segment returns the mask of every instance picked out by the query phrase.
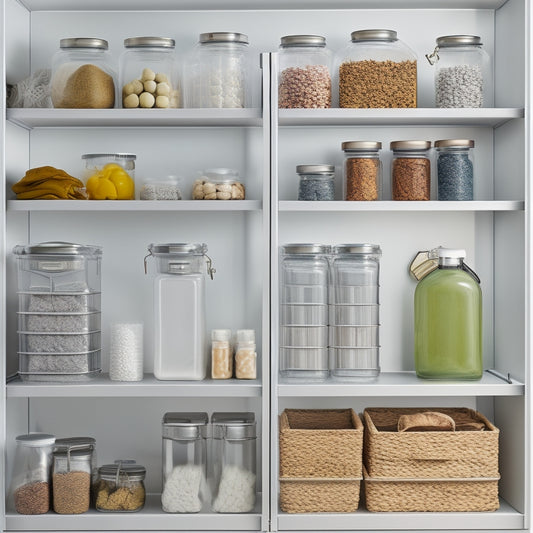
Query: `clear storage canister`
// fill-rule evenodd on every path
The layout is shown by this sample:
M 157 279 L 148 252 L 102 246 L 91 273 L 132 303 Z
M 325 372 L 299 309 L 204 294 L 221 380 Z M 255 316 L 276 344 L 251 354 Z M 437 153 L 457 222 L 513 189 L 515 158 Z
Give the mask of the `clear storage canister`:
M 437 153 L 438 200 L 461 201 L 469 201 L 473 200 L 473 192 L 474 188 L 473 179 L 473 165 L 472 154 L 475 142 L 472 140 L 460 139 L 436 140 L 435 145 Z
M 408 46 L 398 39 L 396 31 L 383 29 L 354 30 L 351 34 L 351 43 L 337 54 L 336 63 L 338 67 L 339 85 L 339 104 L 341 108 L 413 108 L 417 106 L 417 56 Z
M 81 155 L 85 165 L 82 176 L 90 200 L 135 200 L 135 167 L 136 155 L 129 153 L 91 153 Z
M 439 108 L 469 108 L 492 107 L 493 101 L 492 61 L 488 53 L 484 50 L 480 37 L 472 35 L 449 35 L 436 38 L 436 50 L 426 56 L 431 65 L 435 65 L 435 105 Z
M 343 244 L 332 247 L 330 305 L 330 319 L 329 323 L 330 335 L 331 370 L 333 377 L 349 379 L 362 379 L 375 378 L 380 372 L 379 361 L 379 279 L 381 250 L 379 245 L 371 244 Z
M 50 510 L 51 492 L 51 481 L 50 477 L 52 460 L 52 452 L 55 439 L 53 435 L 41 433 L 32 433 L 25 435 L 16 436 L 16 447 L 10 492 L 11 503 L 18 514 L 33 515 L 46 513 Z
M 119 66 L 119 82 L 121 93 L 121 108 L 179 108 L 181 100 L 179 74 L 175 54 L 175 42 L 172 38 L 158 37 L 136 37 L 124 39 L 124 45 L 125 49 L 120 57 Z
M 206 463 L 207 465 L 207 431 L 208 417 L 207 413 L 179 413 L 171 412 L 165 414 L 163 418 L 162 434 L 163 446 L 162 454 L 163 468 L 163 490 L 161 499 L 163 511 L 173 513 L 199 513 L 208 497 Z
M 230 413 L 220 412 L 212 414 L 211 419 L 213 444 L 212 449 L 213 477 L 212 481 L 213 489 L 213 511 L 223 513 L 246 513 L 254 510 L 256 498 L 256 425 L 254 413 Z
M 52 480 L 53 506 L 54 511 L 59 514 L 79 514 L 87 512 L 90 506 L 91 492 L 92 466 L 93 466 L 92 449 L 83 445 L 74 445 L 68 446 L 62 445 L 55 448 L 53 454 Z
M 56 439 L 54 446 L 54 450 L 81 449 L 91 453 L 91 485 L 94 490 L 96 484 L 98 471 L 96 448 L 96 440 L 91 437 L 68 437 Z
M 280 284 L 280 343 L 279 368 L 282 376 L 289 379 L 320 381 L 325 379 L 329 376 L 328 355 L 328 281 L 329 269 L 328 262 L 329 246 L 320 244 L 287 244 L 281 248 Z
M 149 244 L 149 255 L 145 257 L 145 272 L 146 270 L 146 257 L 155 256 L 158 273 L 154 280 L 154 375 L 158 380 L 201 380 L 206 377 L 207 367 L 207 344 L 205 324 L 205 281 L 202 269 L 207 259 L 207 271 L 212 279 L 214 271 L 207 253 L 207 245 L 196 243 L 170 243 L 166 244 Z
M 430 187 L 431 181 L 429 151 L 431 147 L 431 142 L 427 141 L 410 140 L 408 141 L 394 141 L 390 143 L 390 148 L 393 152 L 392 165 L 392 200 L 429 201 L 431 189 Z
M 60 50 L 55 53 L 52 60 L 51 97 L 54 108 L 111 108 L 115 107 L 116 87 L 116 73 L 108 49 L 108 43 L 105 39 L 93 38 L 69 38 L 60 40 Z
M 279 49 L 279 93 L 278 98 L 279 108 L 331 108 L 332 88 L 331 72 L 332 54 L 326 46 L 326 41 L 325 37 L 314 35 L 291 35 L 282 37 Z
M 113 464 L 103 465 L 98 470 L 98 479 L 96 493 L 96 501 L 95 506 L 98 511 L 109 512 L 135 512 L 140 510 L 144 507 L 146 495 L 144 480 L 146 475 L 146 471 L 145 467 L 137 464 L 133 461 L 129 460 L 123 461 L 118 460 Z
M 342 143 L 342 149 L 345 155 L 344 166 L 344 199 L 348 201 L 372 201 L 380 199 L 381 191 L 382 166 L 379 153 L 382 146 L 381 142 L 367 141 L 348 141 Z
M 245 187 L 242 181 L 239 177 L 239 172 L 234 169 L 221 167 L 208 169 L 202 171 L 200 177 L 194 181 L 193 185 L 192 196 L 193 200 L 245 200 Z
M 319 165 L 297 165 L 296 170 L 299 177 L 298 196 L 298 201 L 333 201 L 335 198 L 335 188 L 334 184 L 335 170 L 334 165 L 323 164 Z
M 250 70 L 248 44 L 248 37 L 242 33 L 225 32 L 201 33 L 198 42 L 187 63 L 185 71 L 186 95 L 186 107 L 193 108 L 242 108 L 250 106 Z
M 88 379 L 100 371 L 101 329 L 101 247 L 61 242 L 47 242 L 33 245 L 21 245 L 14 248 L 18 268 L 19 374 L 23 380 L 36 381 L 78 381 Z

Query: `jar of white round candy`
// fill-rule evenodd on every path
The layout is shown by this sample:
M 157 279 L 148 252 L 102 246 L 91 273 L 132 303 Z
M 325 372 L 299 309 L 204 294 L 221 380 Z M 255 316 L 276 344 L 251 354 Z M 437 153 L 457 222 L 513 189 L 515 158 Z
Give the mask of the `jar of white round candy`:
M 176 176 L 171 175 L 161 178 L 146 178 L 143 183 L 140 190 L 140 200 L 181 200 L 182 196 L 180 183 L 181 179 Z
M 192 200 L 245 200 L 245 189 L 244 185 L 239 179 L 239 174 L 237 170 L 226 168 L 214 168 L 203 171 L 201 176 L 193 183 Z
M 137 37 L 124 39 L 125 50 L 121 55 L 119 63 L 119 83 L 121 91 L 121 108 L 179 108 L 181 99 L 178 71 L 175 55 L 175 41 L 169 38 L 157 37 Z
M 426 56 L 429 62 L 436 65 L 435 78 L 435 105 L 439 108 L 468 108 L 493 107 L 492 58 L 484 51 L 480 36 L 466 35 L 449 35 L 437 37 L 435 50 Z

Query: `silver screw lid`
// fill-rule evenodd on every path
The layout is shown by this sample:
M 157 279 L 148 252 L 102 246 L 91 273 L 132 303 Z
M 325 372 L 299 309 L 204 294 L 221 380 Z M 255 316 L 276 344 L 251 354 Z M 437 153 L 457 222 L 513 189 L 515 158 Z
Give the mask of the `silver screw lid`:
M 324 47 L 326 44 L 326 38 L 322 36 L 314 35 L 289 35 L 281 37 L 281 42 L 280 46 L 283 48 L 290 47 L 309 46 Z
M 373 141 L 347 141 L 343 142 L 341 146 L 343 151 L 379 151 L 382 147 L 382 143 Z
M 316 165 L 297 165 L 296 170 L 297 174 L 332 174 L 335 170 L 335 166 L 327 164 L 320 164 Z
M 431 147 L 431 141 L 411 140 L 405 140 L 403 141 L 392 141 L 390 144 L 390 150 L 397 150 L 401 151 L 403 150 L 407 151 L 414 150 L 429 150 Z
M 304 243 L 290 243 L 282 246 L 282 250 L 284 254 L 325 254 L 329 253 L 330 249 L 329 245 L 318 244 Z
M 175 40 L 170 38 L 148 36 L 146 37 L 142 37 L 128 38 L 124 40 L 124 45 L 126 48 L 135 47 L 156 47 L 173 49 L 175 46 Z
M 250 412 L 239 413 L 229 412 L 216 412 L 211 415 L 211 420 L 213 435 L 213 439 L 236 440 L 247 440 L 256 438 L 256 425 L 254 413 Z
M 106 50 L 108 49 L 108 41 L 103 39 L 97 38 L 66 38 L 60 40 L 60 49 L 79 48 L 88 48 Z
M 358 30 L 351 33 L 351 42 L 364 41 L 394 41 L 398 40 L 397 36 L 397 32 L 393 30 L 381 29 L 368 29 L 364 30 Z
M 332 247 L 332 253 L 343 254 L 368 254 L 381 255 L 381 250 L 380 246 L 375 244 L 361 243 L 354 244 L 342 244 L 336 245 Z
M 474 140 L 460 139 L 448 139 L 446 140 L 437 140 L 434 144 L 435 148 L 446 148 L 444 147 L 453 148 L 473 148 L 475 144 Z
M 199 41 L 201 43 L 214 43 L 218 42 L 247 44 L 249 43 L 247 35 L 241 33 L 227 32 L 212 32 L 208 33 L 204 33 L 200 34 Z
M 440 48 L 462 46 L 482 45 L 481 39 L 479 36 L 469 35 L 450 35 L 446 36 L 441 36 L 436 39 L 437 46 Z
M 36 244 L 14 246 L 13 253 L 17 255 L 68 255 L 102 255 L 102 248 L 98 246 L 86 245 L 58 241 L 56 242 L 47 242 Z
M 174 440 L 194 440 L 207 437 L 207 431 L 208 417 L 207 413 L 199 412 L 186 412 L 182 413 L 176 412 L 169 412 L 164 415 L 163 420 L 163 438 Z
M 155 244 L 153 243 L 149 245 L 149 251 L 152 255 L 163 254 L 190 255 L 204 255 L 207 251 L 207 245 L 202 243 L 171 243 Z

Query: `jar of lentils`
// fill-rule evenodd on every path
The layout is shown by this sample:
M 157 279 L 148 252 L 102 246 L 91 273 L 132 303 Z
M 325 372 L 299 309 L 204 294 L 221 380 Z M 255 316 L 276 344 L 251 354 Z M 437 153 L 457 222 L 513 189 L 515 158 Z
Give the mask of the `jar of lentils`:
M 472 35 L 449 35 L 436 38 L 436 50 L 426 56 L 431 65 L 436 65 L 435 78 L 435 105 L 439 108 L 468 108 L 491 107 L 493 103 L 492 68 L 491 58 L 482 47 L 481 37 Z
M 382 146 L 381 142 L 367 141 L 348 141 L 342 143 L 342 149 L 345 153 L 344 170 L 344 199 L 350 201 L 371 201 L 380 199 L 382 167 L 379 155 Z
M 180 91 L 177 68 L 175 58 L 175 41 L 169 38 L 157 37 L 137 37 L 124 39 L 125 50 L 121 55 L 119 63 L 119 82 L 121 90 L 123 108 L 175 108 L 180 107 Z
M 394 141 L 390 143 L 390 148 L 393 152 L 392 167 L 392 200 L 407 200 L 414 201 L 421 200 L 430 201 L 430 166 L 429 151 L 431 147 L 431 141 L 410 140 L 405 141 Z
M 351 32 L 351 43 L 337 55 L 337 60 L 339 80 L 339 107 L 344 108 L 415 108 L 417 104 L 417 58 L 415 53 L 406 45 L 398 39 L 396 31 L 383 29 L 370 29 Z
M 299 165 L 295 168 L 299 176 L 298 201 L 333 201 L 335 196 L 334 185 L 334 175 L 335 167 L 332 165 Z
M 326 46 L 326 40 L 323 36 L 309 35 L 291 35 L 282 37 L 279 49 L 279 108 L 331 108 L 331 68 L 332 54 Z
M 474 146 L 474 140 L 457 139 L 453 140 L 441 140 L 435 141 L 435 146 L 437 153 L 438 200 L 463 201 L 473 200 L 473 167 L 472 154 Z

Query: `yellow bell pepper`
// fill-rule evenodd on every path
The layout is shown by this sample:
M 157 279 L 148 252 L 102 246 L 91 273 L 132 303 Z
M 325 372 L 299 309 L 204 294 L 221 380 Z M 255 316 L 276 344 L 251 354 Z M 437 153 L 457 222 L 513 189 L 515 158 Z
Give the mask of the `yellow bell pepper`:
M 89 195 L 89 199 L 100 200 L 123 200 L 134 199 L 135 190 L 134 189 L 134 181 L 131 177 L 120 165 L 114 163 L 110 163 L 105 165 L 102 169 L 94 174 L 87 180 L 86 189 Z

